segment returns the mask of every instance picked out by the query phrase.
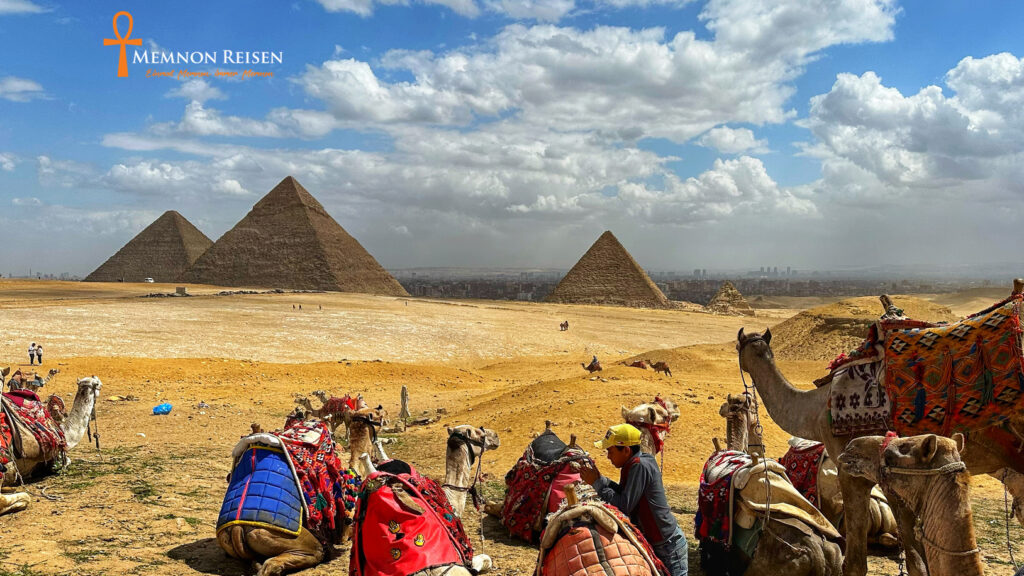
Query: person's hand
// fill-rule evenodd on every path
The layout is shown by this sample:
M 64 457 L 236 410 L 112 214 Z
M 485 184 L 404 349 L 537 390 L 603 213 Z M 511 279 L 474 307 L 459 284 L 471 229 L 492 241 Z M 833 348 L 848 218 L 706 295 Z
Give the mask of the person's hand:
M 581 479 L 589 485 L 593 485 L 601 476 L 597 469 L 593 467 L 588 466 L 580 468 L 580 473 Z

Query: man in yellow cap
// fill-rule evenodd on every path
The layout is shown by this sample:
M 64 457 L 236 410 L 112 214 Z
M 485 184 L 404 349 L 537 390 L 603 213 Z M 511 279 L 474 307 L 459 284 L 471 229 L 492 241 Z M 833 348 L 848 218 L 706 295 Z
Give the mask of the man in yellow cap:
M 605 449 L 611 464 L 620 470 L 620 478 L 618 483 L 613 482 L 593 468 L 585 468 L 580 471 L 582 479 L 593 486 L 602 500 L 613 505 L 628 516 L 644 535 L 671 576 L 686 576 L 688 571 L 687 541 L 669 507 L 661 480 L 661 473 L 654 456 L 640 451 L 641 431 L 629 424 L 619 424 L 609 428 L 603 440 L 594 443 L 595 447 Z

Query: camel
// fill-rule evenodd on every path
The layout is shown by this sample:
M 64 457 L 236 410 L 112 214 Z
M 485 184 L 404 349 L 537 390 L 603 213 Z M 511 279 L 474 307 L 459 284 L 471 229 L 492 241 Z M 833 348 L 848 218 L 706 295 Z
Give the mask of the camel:
M 671 378 L 672 374 L 669 365 L 663 361 L 653 362 L 648 359 L 647 362 L 656 373 L 664 373 Z
M 900 533 L 907 548 L 913 548 L 924 554 L 928 574 L 940 575 L 979 576 L 983 574 L 982 556 L 976 542 L 970 502 L 970 474 L 960 456 L 964 441 L 962 435 L 954 434 L 952 439 L 933 435 L 922 435 L 905 438 L 866 436 L 852 440 L 838 459 L 847 473 L 878 483 L 891 501 L 901 501 L 916 520 L 911 524 L 900 524 Z
M 805 517 L 790 516 L 781 519 L 770 513 L 768 523 L 760 535 L 751 557 L 743 553 L 740 545 L 734 545 L 731 549 L 712 539 L 702 540 L 700 546 L 701 565 L 708 576 L 724 576 L 728 574 L 743 574 L 747 576 L 775 576 L 779 574 L 790 576 L 837 576 L 841 573 L 842 553 L 838 544 L 828 538 Z M 750 465 L 768 484 L 767 488 L 759 487 L 763 480 L 755 481 L 755 474 L 751 474 L 749 483 L 741 491 L 734 482 L 737 516 L 733 516 L 735 531 L 738 525 L 735 520 L 743 509 L 753 512 L 760 523 L 764 523 L 763 498 L 759 507 L 756 500 L 740 506 L 741 495 L 752 489 L 761 498 L 767 489 L 792 509 L 797 502 L 810 509 L 810 504 L 805 501 L 791 485 L 783 487 L 777 483 L 789 483 L 780 465 L 773 461 L 759 457 L 758 452 L 752 451 Z M 747 410 L 737 409 L 737 403 L 732 397 L 719 411 L 727 420 L 727 451 L 720 451 L 718 439 L 714 439 L 716 451 L 712 458 L 739 455 L 752 445 L 760 445 L 760 436 L 751 434 L 753 427 L 745 415 Z M 831 526 L 826 526 L 832 538 L 839 536 Z M 819 515 L 818 525 L 828 524 L 828 520 Z M 741 474 L 738 470 L 733 478 Z
M 462 517 L 465 507 L 467 494 L 471 495 L 475 504 L 479 501 L 476 486 L 483 452 L 497 449 L 501 444 L 496 432 L 482 427 L 478 428 L 466 425 L 447 428 L 448 436 L 446 451 L 446 467 L 445 480 L 442 487 L 456 515 Z M 475 463 L 478 471 L 472 470 Z
M 567 331 L 569 328 L 569 324 L 567 320 L 560 323 L 560 331 Z
M 387 459 L 378 436 L 378 429 L 386 424 L 385 412 L 381 409 L 364 408 L 350 413 L 348 417 L 348 432 L 349 442 L 348 447 L 350 454 L 349 467 L 355 470 L 360 476 L 365 478 L 369 473 L 360 457 L 364 453 L 370 455 L 372 460 L 379 462 Z
M 601 365 L 599 361 L 594 357 L 590 364 L 581 363 L 581 366 L 590 373 L 603 370 Z
M 623 361 L 623 365 L 630 367 L 639 368 L 644 370 L 648 369 L 648 364 L 643 360 L 637 360 L 628 363 Z
M 757 424 L 753 414 L 754 408 L 751 396 L 746 393 L 739 395 L 728 394 L 726 403 L 720 407 L 720 415 L 726 419 L 727 425 L 726 440 L 728 449 L 744 452 L 755 451 L 763 456 L 765 451 L 761 434 L 757 431 Z M 835 463 L 826 452 L 821 461 L 817 487 L 818 507 L 826 518 L 842 532 L 843 514 L 842 497 L 837 479 L 838 471 Z M 896 520 L 888 503 L 881 491 L 873 489 L 870 504 L 871 526 L 869 530 L 869 542 L 890 548 L 899 546 Z
M 297 533 L 289 534 L 279 530 L 252 523 L 235 523 L 218 528 L 216 535 L 217 543 L 228 555 L 238 559 L 252 561 L 256 569 L 256 576 L 277 576 L 313 567 L 321 563 L 330 552 L 309 528 L 307 515 L 303 514 Z M 337 506 L 334 521 L 338 529 L 324 537 L 339 543 L 346 540 L 350 529 L 346 523 L 347 514 L 344 506 Z M 276 447 L 277 451 L 283 451 L 283 445 L 276 433 L 263 433 L 260 425 L 253 423 L 252 431 L 257 443 Z M 240 444 L 243 453 L 251 448 L 252 444 Z M 240 455 L 237 446 L 233 454 L 237 462 Z M 321 428 L 325 434 L 330 434 L 329 428 Z M 235 471 L 228 475 L 229 483 Z M 300 489 L 298 498 L 302 498 Z
M 14 462 L 6 462 L 0 485 L 12 486 L 43 469 L 51 469 L 58 458 L 63 456 L 59 453 L 44 453 L 29 427 L 17 416 L 16 411 L 7 406 L 8 400 L 4 399 L 4 416 L 11 419 L 10 425 L 13 435 L 10 447 L 4 446 L 4 450 L 10 450 Z M 79 444 L 88 427 L 102 383 L 96 376 L 78 380 L 78 388 L 71 411 L 58 423 L 64 434 L 66 445 L 66 450 L 70 450 Z M 22 510 L 28 506 L 31 497 L 25 493 L 17 493 L 0 496 L 0 514 Z M 66 466 L 71 461 L 64 456 L 62 464 Z
M 771 332 L 746 334 L 740 328 L 737 344 L 740 368 L 751 376 L 753 383 L 773 421 L 791 435 L 824 443 L 829 453 L 840 454 L 852 438 L 848 436 L 837 437 L 832 434 L 829 403 L 830 391 L 828 386 L 806 391 L 793 387 L 776 366 L 770 345 Z M 867 569 L 867 536 L 870 524 L 869 505 L 870 492 L 874 483 L 865 478 L 853 476 L 840 468 L 839 481 L 844 503 L 847 545 L 843 576 L 865 576 Z M 1005 469 L 1014 465 L 988 449 L 983 443 L 968 437 L 964 460 L 971 473 L 988 473 L 1001 480 Z M 912 576 L 926 575 L 923 558 L 912 548 L 907 548 L 907 563 Z M 1024 469 L 1006 471 L 1006 486 L 1013 494 L 1015 502 L 1021 502 L 1024 496 L 1015 480 Z M 890 502 L 899 525 L 909 525 L 912 521 L 912 513 L 895 503 Z M 1014 425 L 1020 430 L 1024 423 L 1018 420 Z
M 51 381 L 53 377 L 59 374 L 60 370 L 55 368 L 49 370 L 46 377 L 42 378 L 35 372 L 33 379 L 25 379 L 21 371 L 16 371 L 11 383 L 12 390 L 19 389 L 26 389 L 36 393 L 41 388 Z M 7 367 L 0 375 L 5 376 L 9 370 Z
M 620 406 L 621 414 L 624 421 L 638 428 L 641 432 L 641 450 L 652 455 L 656 455 L 662 451 L 664 441 L 670 430 L 671 424 L 679 418 L 680 414 L 676 404 L 668 399 L 663 399 L 659 394 L 652 402 L 639 405 L 630 410 L 624 406 Z

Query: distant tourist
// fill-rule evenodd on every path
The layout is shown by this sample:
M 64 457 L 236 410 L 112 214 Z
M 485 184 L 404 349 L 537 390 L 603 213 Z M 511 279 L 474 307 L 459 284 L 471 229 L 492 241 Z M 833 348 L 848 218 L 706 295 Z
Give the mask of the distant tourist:
M 36 346 L 36 357 L 38 361 L 39 366 L 40 365 L 42 364 L 43 356 L 43 348 L 41 345 L 37 345 L 39 346 Z
M 30 360 L 30 365 L 33 365 L 35 360 L 36 354 L 36 345 L 34 342 L 29 345 L 28 353 Z

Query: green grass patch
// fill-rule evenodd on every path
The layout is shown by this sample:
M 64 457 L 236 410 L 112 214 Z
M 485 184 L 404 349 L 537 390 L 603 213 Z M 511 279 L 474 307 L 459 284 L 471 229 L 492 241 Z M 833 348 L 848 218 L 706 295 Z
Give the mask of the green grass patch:
M 14 569 L 10 569 L 4 567 L 0 567 L 0 576 L 47 576 L 42 572 L 37 571 L 30 565 L 24 564 Z
M 93 561 L 102 557 L 108 556 L 110 553 L 109 551 L 93 549 L 84 549 L 72 552 L 67 551 L 63 552 L 64 556 L 72 560 L 76 563 L 81 563 Z

